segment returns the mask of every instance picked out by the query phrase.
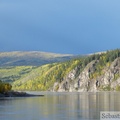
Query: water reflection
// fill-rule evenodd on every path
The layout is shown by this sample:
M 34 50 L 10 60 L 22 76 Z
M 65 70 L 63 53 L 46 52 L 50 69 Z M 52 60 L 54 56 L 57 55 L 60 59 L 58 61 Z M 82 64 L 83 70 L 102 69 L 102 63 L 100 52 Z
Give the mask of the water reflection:
M 6 120 L 10 119 L 8 120 L 27 120 L 25 119 L 32 120 L 91 120 L 99 120 L 100 111 L 120 111 L 120 96 L 119 98 L 120 93 L 118 92 L 102 92 L 98 93 L 44 93 L 45 95 L 45 97 L 25 98 L 15 98 L 11 100 L 8 100 L 0 101 L 0 119 Z

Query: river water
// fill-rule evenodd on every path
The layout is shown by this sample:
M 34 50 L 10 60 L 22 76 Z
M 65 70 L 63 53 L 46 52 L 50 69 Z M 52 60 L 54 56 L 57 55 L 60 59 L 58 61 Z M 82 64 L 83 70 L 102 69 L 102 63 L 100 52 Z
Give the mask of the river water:
M 33 92 L 31 93 L 38 94 L 43 94 L 46 96 L 42 97 L 33 97 L 13 98 L 5 100 L 0 100 L 0 120 L 99 120 L 100 112 L 101 111 L 120 111 L 120 93 L 118 92 L 107 92 L 89 93 L 85 92 L 81 93 L 66 93 L 48 92 Z

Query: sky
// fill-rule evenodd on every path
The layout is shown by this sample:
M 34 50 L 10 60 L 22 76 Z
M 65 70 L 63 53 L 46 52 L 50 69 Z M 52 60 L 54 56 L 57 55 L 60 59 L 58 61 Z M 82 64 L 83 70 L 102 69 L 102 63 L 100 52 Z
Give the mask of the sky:
M 68 54 L 73 54 L 77 55 L 93 53 L 103 51 L 120 48 L 120 0 L 0 0 L 0 52 L 7 51 L 40 51 L 57 53 Z

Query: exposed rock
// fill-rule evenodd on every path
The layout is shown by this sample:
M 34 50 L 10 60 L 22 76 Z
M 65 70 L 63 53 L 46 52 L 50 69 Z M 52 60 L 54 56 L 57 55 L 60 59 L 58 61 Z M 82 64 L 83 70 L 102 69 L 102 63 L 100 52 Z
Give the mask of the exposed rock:
M 77 92 L 88 91 L 93 92 L 107 90 L 116 90 L 119 85 L 120 87 L 120 58 L 118 58 L 114 60 L 109 67 L 107 66 L 105 66 L 103 70 L 103 74 L 92 79 L 91 77 L 90 79 L 90 75 L 96 71 L 96 64 L 100 61 L 95 60 L 91 62 L 85 67 L 83 71 L 79 73 L 79 72 L 80 68 L 78 67 L 77 67 L 70 72 L 64 79 L 61 83 L 55 83 L 53 88 L 53 91 L 56 87 L 55 86 L 57 86 L 57 91 L 61 92 L 66 91 L 72 92 L 73 91 L 79 91 Z M 76 75 L 78 72 L 79 74 L 80 75 Z
M 53 87 L 53 91 L 52 89 L 53 93 L 54 91 L 58 91 L 59 87 L 59 83 L 57 82 L 55 82 Z

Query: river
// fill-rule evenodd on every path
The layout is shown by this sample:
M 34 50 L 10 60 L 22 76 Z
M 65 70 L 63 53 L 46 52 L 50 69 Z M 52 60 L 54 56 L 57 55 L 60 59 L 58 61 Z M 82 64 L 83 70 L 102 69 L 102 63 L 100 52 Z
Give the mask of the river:
M 16 98 L 12 98 L 4 100 L 0 100 L 0 120 L 99 120 L 100 112 L 101 111 L 120 111 L 120 93 L 118 92 L 105 92 L 89 93 L 85 92 L 81 93 L 69 93 L 45 92 L 31 92 L 29 93 L 39 94 L 43 94 L 46 96 L 42 97 L 30 97 Z

